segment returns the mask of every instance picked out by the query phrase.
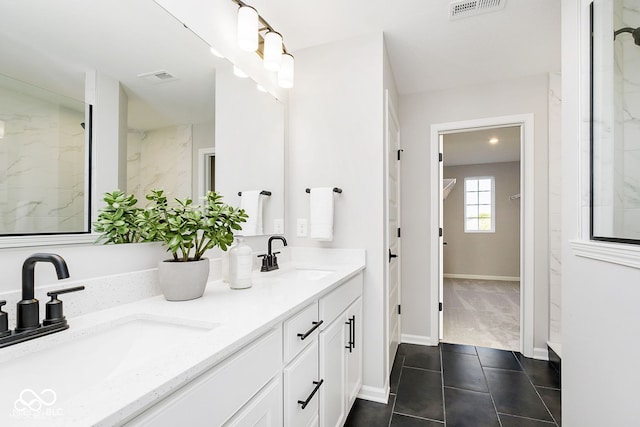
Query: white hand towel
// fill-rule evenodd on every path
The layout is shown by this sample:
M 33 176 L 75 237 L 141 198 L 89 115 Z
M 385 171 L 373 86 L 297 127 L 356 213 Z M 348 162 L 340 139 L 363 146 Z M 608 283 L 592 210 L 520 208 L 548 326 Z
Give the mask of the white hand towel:
M 263 203 L 260 191 L 242 191 L 241 198 L 240 208 L 244 209 L 248 217 L 246 222 L 242 224 L 242 229 L 240 234 L 244 236 L 252 236 L 265 234 L 263 232 Z
M 333 241 L 333 236 L 334 199 L 333 188 L 312 188 L 310 192 L 310 238 L 324 241 Z

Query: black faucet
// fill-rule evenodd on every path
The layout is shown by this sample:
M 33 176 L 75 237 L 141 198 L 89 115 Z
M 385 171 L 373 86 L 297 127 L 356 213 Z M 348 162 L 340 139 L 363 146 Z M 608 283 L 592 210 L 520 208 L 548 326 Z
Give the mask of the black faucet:
M 22 300 L 17 303 L 17 311 L 16 332 L 22 332 L 40 327 L 39 314 L 39 302 L 34 295 L 34 273 L 36 262 L 51 262 L 54 266 L 59 280 L 64 279 L 69 277 L 68 268 L 64 259 L 60 256 L 56 254 L 42 253 L 36 253 L 27 258 L 23 263 L 22 272 Z
M 261 270 L 263 272 L 271 271 L 275 270 L 279 268 L 276 255 L 280 252 L 272 253 L 272 244 L 273 240 L 281 240 L 285 246 L 287 246 L 287 242 L 284 236 L 275 235 L 268 238 L 268 254 L 258 256 L 263 258 Z
M 39 302 L 35 297 L 34 273 L 36 262 L 51 262 L 55 267 L 58 279 L 64 279 L 70 277 L 66 263 L 62 257 L 56 254 L 44 253 L 36 253 L 27 258 L 23 263 L 22 274 L 22 298 L 17 304 L 15 332 L 8 331 L 7 314 L 0 309 L 0 348 L 45 335 L 67 329 L 68 325 L 62 311 L 62 302 L 57 299 L 57 295 L 65 293 L 83 290 L 85 286 L 80 286 L 48 292 L 47 295 L 52 298 L 46 305 L 46 317 L 41 325 L 39 314 Z M 0 301 L 0 307 L 7 302 Z

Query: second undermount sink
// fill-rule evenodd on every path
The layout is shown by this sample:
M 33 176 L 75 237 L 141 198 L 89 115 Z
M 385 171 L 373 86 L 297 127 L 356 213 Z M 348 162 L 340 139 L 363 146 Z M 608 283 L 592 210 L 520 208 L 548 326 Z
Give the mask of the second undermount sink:
M 79 330 L 70 329 L 57 335 L 55 342 L 45 343 L 43 348 L 34 345 L 36 341 L 29 342 L 30 347 L 15 347 L 15 356 L 5 361 L 0 353 L 0 376 L 3 380 L 3 385 L 0 389 L 0 411 L 13 411 L 22 400 L 44 399 L 44 395 L 60 403 L 84 393 L 108 379 L 122 375 L 135 375 L 137 370 L 154 362 L 190 341 L 199 338 L 220 325 L 216 323 L 193 322 L 161 316 L 131 315 L 114 321 Z
M 286 280 L 309 281 L 312 281 L 321 279 L 333 273 L 335 271 L 330 270 L 307 268 L 296 268 L 284 271 L 277 276 L 279 279 Z

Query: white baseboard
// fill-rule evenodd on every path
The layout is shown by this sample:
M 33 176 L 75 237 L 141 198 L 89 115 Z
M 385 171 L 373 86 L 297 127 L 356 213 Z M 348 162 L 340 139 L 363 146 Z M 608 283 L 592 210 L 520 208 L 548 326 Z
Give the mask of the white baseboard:
M 496 276 L 484 275 L 464 274 L 446 273 L 442 275 L 445 278 L 459 279 L 480 280 L 508 281 L 520 281 L 520 277 L 516 276 Z
M 549 359 L 548 353 L 548 349 L 545 347 L 546 348 L 541 348 L 535 347 L 533 357 L 534 359 L 548 361 Z
M 437 346 L 439 343 L 439 339 L 434 340 L 428 336 L 424 336 L 405 334 L 401 334 L 401 341 L 402 343 L 422 345 L 431 346 Z
M 357 396 L 358 398 L 385 404 L 387 404 L 389 399 L 390 389 L 388 385 L 383 388 L 378 387 L 374 387 L 363 385 L 360 390 Z
M 548 341 L 547 344 L 561 359 L 562 356 L 562 348 L 561 343 L 554 342 Z

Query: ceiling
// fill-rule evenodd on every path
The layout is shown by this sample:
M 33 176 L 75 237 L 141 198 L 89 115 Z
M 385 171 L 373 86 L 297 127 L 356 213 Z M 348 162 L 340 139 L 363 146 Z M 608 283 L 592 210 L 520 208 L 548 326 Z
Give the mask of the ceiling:
M 506 0 L 504 9 L 475 16 L 449 20 L 449 0 L 315 0 L 296 1 L 284 0 L 244 0 L 255 7 L 264 18 L 283 35 L 287 49 L 293 52 L 313 46 L 376 33 L 384 32 L 388 52 L 399 94 L 407 94 L 477 84 L 560 70 L 560 0 Z
M 147 130 L 159 124 L 200 123 L 212 115 L 215 67 L 229 64 L 210 55 L 207 45 L 151 0 L 5 0 L 0 2 L 0 73 L 80 99 L 84 96 L 84 72 L 95 68 L 122 82 L 130 100 L 130 126 Z M 317 45 L 383 32 L 398 90 L 402 94 L 444 89 L 560 70 L 560 2 L 556 0 L 507 0 L 503 10 L 450 21 L 448 0 L 309 0 L 292 2 L 288 0 L 247 0 L 272 25 L 283 34 L 286 47 L 293 53 Z M 154 84 L 139 78 L 138 74 L 165 69 L 179 78 L 173 82 Z M 205 7 L 220 10 L 218 20 L 235 7 L 230 0 L 212 0 Z
M 494 163 L 520 161 L 521 138 L 520 133 L 520 126 L 513 126 L 509 127 L 503 127 L 491 128 L 445 134 L 443 138 L 444 166 L 451 166 Z M 493 144 L 489 142 L 493 138 L 498 139 L 497 143 Z

